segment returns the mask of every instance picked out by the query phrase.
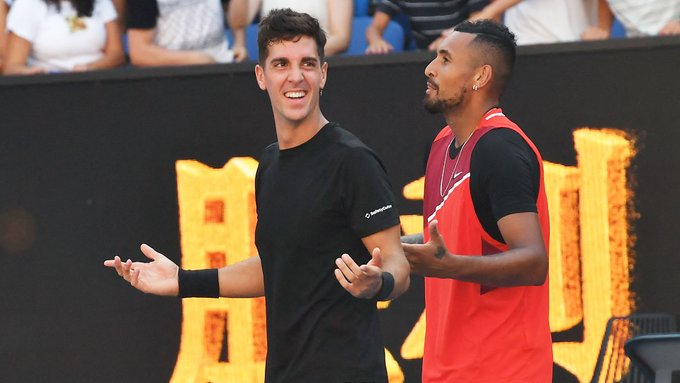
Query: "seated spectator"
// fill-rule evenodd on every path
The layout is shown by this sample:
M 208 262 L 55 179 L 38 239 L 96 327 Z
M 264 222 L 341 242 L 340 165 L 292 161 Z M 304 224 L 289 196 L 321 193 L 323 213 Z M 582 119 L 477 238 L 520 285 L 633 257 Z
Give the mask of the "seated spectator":
M 491 0 L 490 4 L 483 7 L 480 11 L 471 13 L 468 19 L 469 20 L 491 19 L 502 24 L 504 12 L 523 0 Z M 429 45 L 428 49 L 432 51 L 436 50 L 440 42 L 449 34 L 454 30 L 455 24 L 449 28 L 443 31 L 440 36 Z
M 680 1 L 676 0 L 662 0 L 644 1 L 622 0 L 608 0 L 604 6 L 600 6 L 600 10 L 603 15 L 600 18 L 605 20 L 602 26 L 591 32 L 598 33 L 601 38 L 606 38 L 610 37 L 611 27 L 614 15 L 619 20 L 624 27 L 626 32 L 626 37 L 635 37 L 665 35 L 680 35 Z
M 224 19 L 221 0 L 174 1 L 162 0 L 133 0 L 127 2 L 127 20 L 129 53 L 132 64 L 138 66 L 158 66 L 224 63 L 233 62 L 233 53 L 228 47 L 224 31 Z
M 230 0 L 228 15 L 229 24 L 234 36 L 234 51 L 241 55 L 247 55 L 245 47 L 245 28 L 251 23 L 258 10 L 261 17 L 266 16 L 272 9 L 289 8 L 295 11 L 306 13 L 317 19 L 328 37 L 324 48 L 326 56 L 336 55 L 345 51 L 350 45 L 353 11 L 353 0 Z
M 588 40 L 600 39 L 606 37 L 597 31 L 605 27 L 606 21 L 599 23 L 598 18 L 598 1 L 606 7 L 606 0 L 524 0 L 505 11 L 504 22 L 507 27 L 515 33 L 518 45 L 541 44 L 576 41 L 583 39 Z
M 372 22 L 366 30 L 366 38 L 368 42 L 366 54 L 384 54 L 395 50 L 388 42 L 383 39 L 383 34 L 391 19 L 401 12 L 406 15 L 410 23 L 412 34 L 415 40 L 417 49 L 425 50 L 426 49 L 435 50 L 440 40 L 451 31 L 453 27 L 463 21 L 470 19 L 489 18 L 498 20 L 503 11 L 509 6 L 508 0 L 500 0 L 494 4 L 487 0 L 462 0 L 458 1 L 442 0 L 433 0 L 425 2 L 414 0 L 383 0 L 377 5 Z M 513 5 L 519 0 L 511 0 Z M 483 12 L 482 17 L 476 15 Z
M 120 30 L 116 21 L 116 13 L 111 0 L 81 0 L 77 1 L 43 0 L 14 0 L 7 18 L 8 39 L 4 74 L 30 74 L 67 71 L 80 71 L 110 68 L 122 65 L 124 61 Z

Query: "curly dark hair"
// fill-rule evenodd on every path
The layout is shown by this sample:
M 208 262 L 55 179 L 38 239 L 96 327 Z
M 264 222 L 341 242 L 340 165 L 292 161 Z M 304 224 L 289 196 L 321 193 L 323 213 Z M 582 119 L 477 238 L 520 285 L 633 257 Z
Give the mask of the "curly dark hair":
M 71 3 L 76 10 L 79 17 L 91 17 L 92 15 L 95 0 L 70 0 Z M 53 5 L 60 9 L 62 0 L 43 0 L 49 5 Z
M 327 39 L 325 33 L 316 19 L 305 13 L 296 12 L 288 8 L 284 9 L 274 9 L 260 22 L 258 36 L 258 51 L 260 64 L 263 64 L 268 54 L 268 49 L 271 44 L 283 41 L 297 41 L 300 37 L 305 36 L 311 37 L 315 40 L 320 60 L 324 62 L 324 48 Z
M 491 20 L 482 19 L 475 21 L 466 21 L 459 24 L 454 28 L 455 31 L 477 35 L 472 41 L 470 45 L 476 45 L 479 49 L 477 50 L 479 60 L 492 65 L 495 75 L 494 87 L 500 96 L 513 73 L 516 53 L 516 39 L 514 34 L 505 26 Z

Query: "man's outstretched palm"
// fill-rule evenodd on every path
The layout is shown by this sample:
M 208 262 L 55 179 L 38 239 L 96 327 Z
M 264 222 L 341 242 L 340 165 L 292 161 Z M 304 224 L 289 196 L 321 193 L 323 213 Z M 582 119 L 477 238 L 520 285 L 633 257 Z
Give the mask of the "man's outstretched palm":
M 157 295 L 170 296 L 177 296 L 179 291 L 177 275 L 179 269 L 177 265 L 162 254 L 156 251 L 146 244 L 142 244 L 140 248 L 143 254 L 152 261 L 147 263 L 139 262 L 133 262 L 129 259 L 124 263 L 117 255 L 111 260 L 104 261 L 105 266 L 115 268 L 117 273 L 127 281 L 134 287 L 143 292 Z

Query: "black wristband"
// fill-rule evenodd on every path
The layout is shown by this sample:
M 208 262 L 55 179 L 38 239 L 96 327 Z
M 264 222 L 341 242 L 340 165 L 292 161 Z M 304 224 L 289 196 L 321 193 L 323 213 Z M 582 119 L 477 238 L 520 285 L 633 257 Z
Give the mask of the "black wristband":
M 215 298 L 219 297 L 219 286 L 218 269 L 190 270 L 184 270 L 180 268 L 178 272 L 179 296 L 181 298 L 194 297 L 206 297 Z
M 382 285 L 375 297 L 376 300 L 382 301 L 386 300 L 393 291 L 395 282 L 392 274 L 388 272 L 382 272 L 381 277 Z

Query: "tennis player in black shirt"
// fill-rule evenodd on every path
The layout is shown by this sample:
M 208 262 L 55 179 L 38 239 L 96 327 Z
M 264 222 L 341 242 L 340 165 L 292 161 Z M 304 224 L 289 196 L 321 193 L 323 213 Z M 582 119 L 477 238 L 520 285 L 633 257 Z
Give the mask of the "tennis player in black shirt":
M 266 382 L 387 382 L 383 345 L 375 301 L 396 298 L 409 287 L 409 267 L 400 243 L 399 215 L 383 165 L 373 152 L 352 134 L 326 119 L 320 111 L 319 101 L 327 76 L 327 64 L 324 59 L 325 36 L 317 21 L 308 15 L 286 10 L 274 10 L 261 22 L 258 40 L 260 63 L 254 68 L 258 84 L 270 97 L 278 142 L 267 147 L 261 157 L 256 177 L 256 197 L 258 220 L 256 230 L 256 243 L 259 254 L 242 262 L 217 269 L 185 271 L 145 244 L 140 249 L 152 262 L 122 262 L 119 257 L 104 262 L 139 290 L 152 294 L 186 297 L 266 297 L 268 351 L 265 378 Z

